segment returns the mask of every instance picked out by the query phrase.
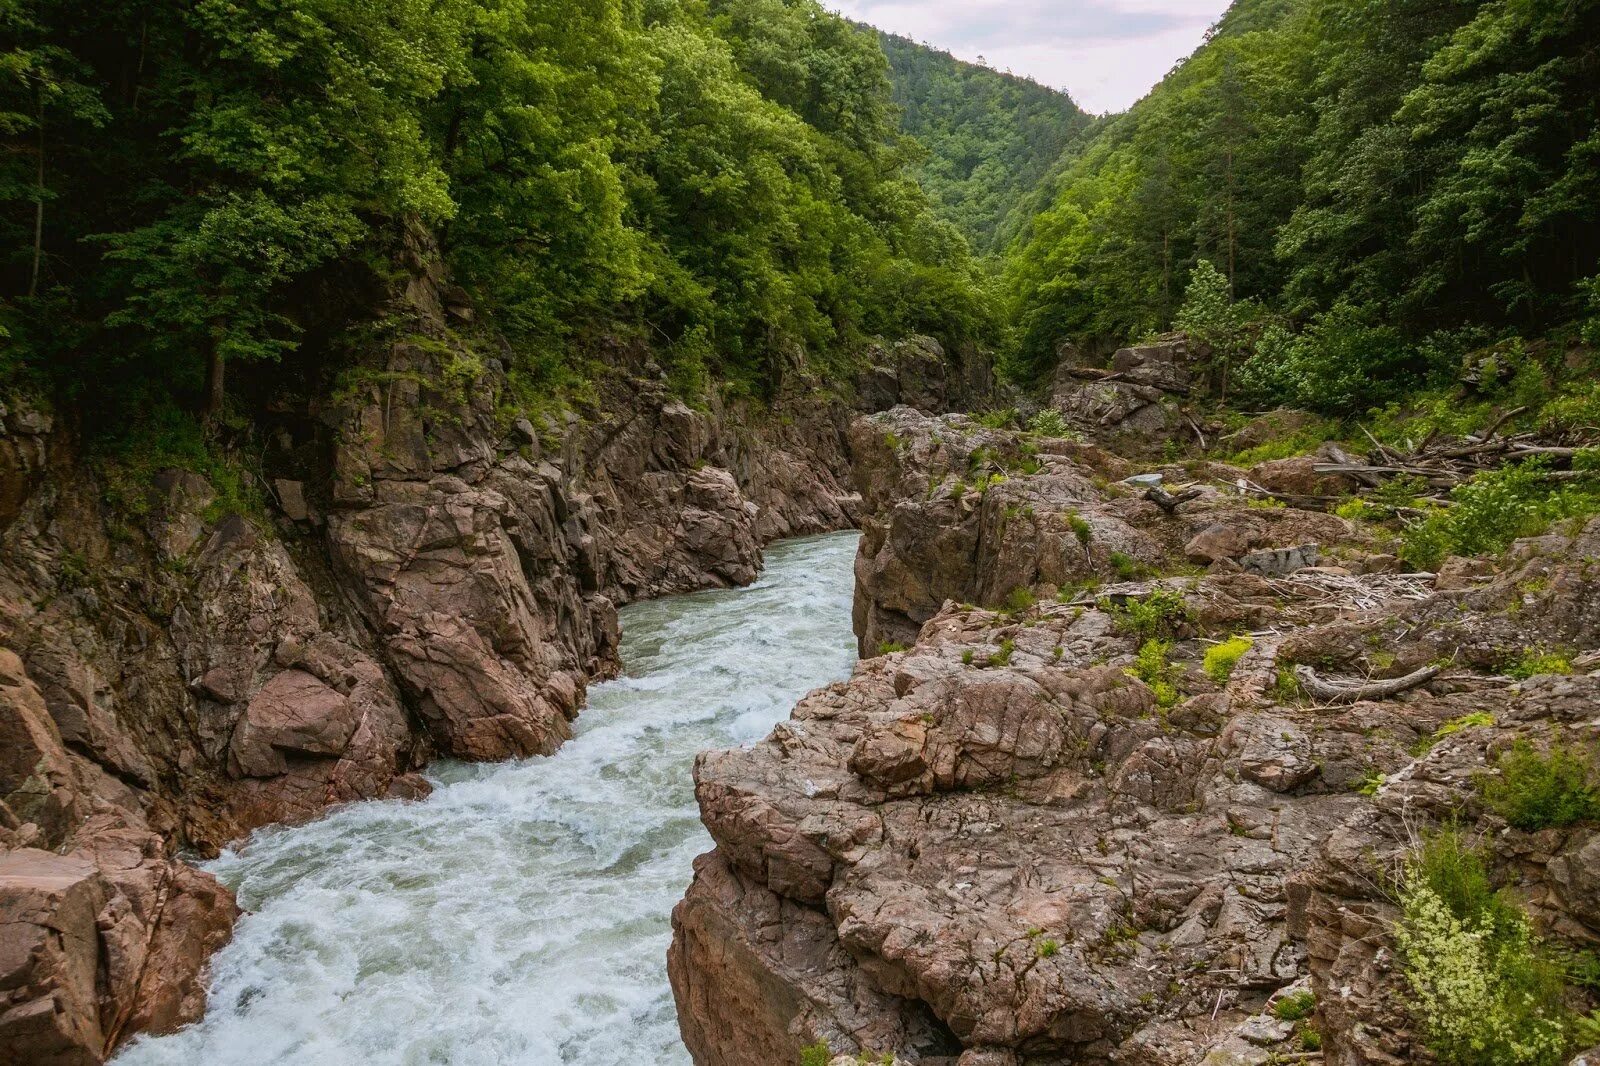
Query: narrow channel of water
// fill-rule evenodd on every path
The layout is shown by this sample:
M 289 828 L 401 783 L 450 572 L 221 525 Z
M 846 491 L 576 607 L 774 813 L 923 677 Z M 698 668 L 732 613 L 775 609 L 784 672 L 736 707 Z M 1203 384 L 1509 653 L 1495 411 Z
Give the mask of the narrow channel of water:
M 689 774 L 695 752 L 759 739 L 806 691 L 847 674 L 856 656 L 849 616 L 854 533 L 775 544 L 763 579 L 750 589 L 699 594 L 636 605 L 623 611 L 625 679 L 594 687 L 574 739 L 554 757 L 493 766 L 439 765 L 432 772 L 438 790 L 424 803 L 371 802 L 342 808 L 305 827 L 264 831 L 209 865 L 251 912 L 215 961 L 209 1011 L 201 1022 L 170 1037 L 141 1040 L 117 1058 L 117 1066 L 461 1064 L 643 1066 L 686 1064 L 665 972 L 670 910 L 689 882 L 692 858 L 712 843 L 699 823 Z

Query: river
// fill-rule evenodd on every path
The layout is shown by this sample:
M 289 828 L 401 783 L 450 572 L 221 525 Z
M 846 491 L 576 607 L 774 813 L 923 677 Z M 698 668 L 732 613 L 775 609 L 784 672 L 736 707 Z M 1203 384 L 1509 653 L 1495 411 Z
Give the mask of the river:
M 695 752 L 758 740 L 808 690 L 847 675 L 856 656 L 850 621 L 854 533 L 775 544 L 764 577 L 748 589 L 710 592 L 638 604 L 622 611 L 624 678 L 593 687 L 573 740 L 554 756 L 496 765 L 438 764 L 430 772 L 437 790 L 424 802 L 372 802 L 346 806 L 307 826 L 264 830 L 206 867 L 235 890 L 248 914 L 213 963 L 209 1010 L 200 1022 L 172 1036 L 138 1040 L 116 1059 L 117 1066 L 465 1064 L 626 1066 L 686 1064 L 665 969 L 670 910 L 688 885 L 693 857 L 712 845 L 698 819 L 689 776 Z

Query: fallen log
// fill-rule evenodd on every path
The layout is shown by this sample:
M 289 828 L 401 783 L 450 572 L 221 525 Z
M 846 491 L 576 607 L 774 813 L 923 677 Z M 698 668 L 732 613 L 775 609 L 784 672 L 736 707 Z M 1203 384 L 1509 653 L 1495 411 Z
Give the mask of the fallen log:
M 1440 673 L 1441 667 L 1430 666 L 1400 678 L 1381 681 L 1351 682 L 1339 682 L 1322 679 L 1310 666 L 1299 665 L 1294 668 L 1294 676 L 1308 695 L 1323 703 L 1349 703 L 1390 698 L 1421 686 L 1434 679 Z
M 1145 499 L 1155 504 L 1169 515 L 1174 514 L 1177 507 L 1184 503 L 1198 498 L 1203 494 L 1203 490 L 1198 487 L 1189 488 L 1175 495 L 1166 492 L 1158 486 L 1152 486 L 1145 494 Z

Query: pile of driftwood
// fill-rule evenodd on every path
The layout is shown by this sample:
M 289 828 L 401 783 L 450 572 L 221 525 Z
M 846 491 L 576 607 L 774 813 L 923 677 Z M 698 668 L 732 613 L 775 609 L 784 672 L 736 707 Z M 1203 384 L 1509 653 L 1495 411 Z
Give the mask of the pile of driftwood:
M 1433 432 L 1407 451 L 1383 444 L 1362 428 L 1374 449 L 1366 461 L 1356 459 L 1335 445 L 1325 445 L 1321 454 L 1330 461 L 1315 465 L 1316 473 L 1346 475 L 1366 487 L 1377 488 L 1390 478 L 1403 475 L 1416 478 L 1431 489 L 1447 490 L 1508 462 L 1546 456 L 1555 468 L 1570 462 L 1583 448 L 1550 442 L 1533 433 L 1502 434 L 1501 429 L 1529 408 L 1521 407 L 1502 413 L 1484 433 L 1446 440 Z M 1553 481 L 1589 476 L 1589 472 L 1552 468 L 1541 475 Z

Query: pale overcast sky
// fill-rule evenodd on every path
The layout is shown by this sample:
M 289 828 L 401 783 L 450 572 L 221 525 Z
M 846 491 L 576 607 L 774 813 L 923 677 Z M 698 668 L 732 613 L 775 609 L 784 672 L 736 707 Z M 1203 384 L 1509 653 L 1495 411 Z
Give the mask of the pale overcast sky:
M 1089 112 L 1121 111 L 1129 107 L 1201 43 L 1205 30 L 1225 12 L 1228 0 L 822 0 L 846 16 L 937 47 L 969 61 L 984 57 L 992 68 L 1010 71 L 1070 92 L 1079 105 Z

